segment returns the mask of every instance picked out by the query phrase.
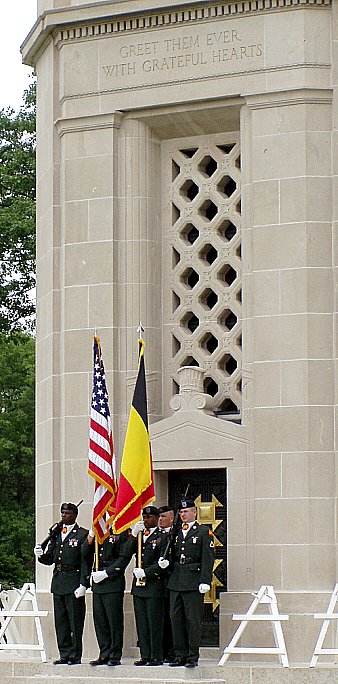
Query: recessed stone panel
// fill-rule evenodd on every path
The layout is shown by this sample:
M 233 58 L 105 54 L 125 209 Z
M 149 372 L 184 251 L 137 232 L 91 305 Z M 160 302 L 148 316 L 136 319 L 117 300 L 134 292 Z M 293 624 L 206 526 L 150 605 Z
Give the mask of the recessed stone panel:
M 112 169 L 113 159 L 111 154 L 108 154 L 100 156 L 87 158 L 80 158 L 70 159 L 66 161 L 64 166 L 65 172 L 65 197 L 66 201 L 86 199 L 94 199 L 98 197 L 109 197 L 113 195 L 112 176 Z M 81 184 L 77 181 L 81 177 Z
M 93 41 L 91 42 L 76 44 L 68 44 L 62 47 L 60 54 L 61 73 L 60 74 L 60 98 L 82 93 L 97 92 L 99 87 L 98 48 L 97 42 Z
M 253 18 L 249 25 L 242 22 L 230 20 L 218 22 L 217 27 L 201 24 L 197 27 L 192 23 L 184 27 L 176 25 L 161 31 L 144 31 L 140 37 L 136 35 L 112 35 L 103 40 L 98 40 L 99 68 L 99 84 L 100 92 L 114 88 L 121 90 L 129 88 L 172 82 L 177 79 L 183 82 L 196 78 L 206 78 L 224 73 L 231 74 L 259 68 L 263 65 L 263 34 L 261 25 Z
M 70 245 L 66 248 L 65 257 L 65 285 L 75 285 L 92 284 L 112 282 L 113 278 L 112 243 L 102 242 L 95 242 L 97 243 Z

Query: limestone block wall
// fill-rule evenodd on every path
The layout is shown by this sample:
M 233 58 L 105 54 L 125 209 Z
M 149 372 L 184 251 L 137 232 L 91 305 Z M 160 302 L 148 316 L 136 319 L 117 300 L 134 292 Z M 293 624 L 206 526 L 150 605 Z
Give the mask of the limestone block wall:
M 37 97 L 37 108 L 39 112 L 37 131 L 39 142 L 37 153 L 37 223 L 39 227 L 37 231 L 37 308 L 36 373 L 38 390 L 36 406 L 36 499 L 39 503 L 38 508 L 38 526 L 46 532 L 46 525 L 42 528 L 42 521 L 58 520 L 61 491 L 61 473 L 60 446 L 61 442 L 60 367 L 60 289 L 61 285 L 59 269 L 61 246 L 60 179 L 60 157 L 58 136 L 54 127 L 54 121 L 58 114 L 59 104 L 57 96 L 58 65 L 54 58 L 53 46 L 51 42 L 41 57 L 37 66 L 37 75 L 40 85 Z M 49 576 L 45 581 L 49 583 Z
M 286 102 L 286 93 L 267 102 L 264 97 L 248 98 L 244 121 L 250 131 L 250 178 L 245 193 L 250 206 L 251 221 L 243 233 L 243 250 L 249 267 L 243 277 L 247 320 L 243 322 L 243 337 L 247 345 L 247 365 L 252 380 L 246 388 L 247 416 L 252 428 L 254 483 L 254 573 L 256 585 L 266 580 L 282 588 L 322 588 L 335 582 L 335 476 L 333 395 L 334 391 L 333 355 L 333 320 L 331 154 L 331 95 L 325 91 L 315 97 L 299 91 Z M 323 577 L 323 561 L 326 569 Z
M 337 278 L 338 254 L 338 195 L 337 191 L 338 183 L 338 163 L 336 154 L 338 134 L 338 109 L 337 105 L 338 85 L 338 72 L 337 65 L 338 43 L 338 27 L 337 23 L 338 17 L 338 4 L 335 2 L 332 9 L 332 53 L 334 62 L 332 70 L 333 100 L 334 105 L 332 115 L 332 216 L 333 224 L 332 255 L 333 277 L 335 283 Z M 333 347 L 334 369 L 335 379 L 338 375 L 337 370 L 337 315 L 334 320 L 333 329 Z M 335 452 L 337 455 L 337 408 L 335 408 L 335 428 L 334 443 Z M 338 566 L 338 528 L 337 521 L 335 525 L 336 535 L 335 539 L 336 545 L 336 570 Z M 337 293 L 337 288 L 334 292 L 333 311 L 337 312 L 338 308 Z M 336 491 L 336 498 L 338 489 L 337 470 L 337 460 L 336 462 L 335 475 Z M 335 381 L 335 406 L 337 406 L 337 381 Z
M 24 44 L 24 59 L 36 66 L 38 78 L 38 201 L 37 258 L 38 280 L 37 375 L 37 523 L 39 539 L 57 515 L 60 501 L 84 498 L 79 521 L 90 524 L 92 486 L 86 473 L 89 404 L 92 367 L 92 337 L 95 327 L 101 337 L 114 423 L 114 439 L 119 463 L 137 365 L 137 326 L 141 319 L 145 329 L 149 408 L 154 437 L 154 459 L 161 495 L 165 498 L 169 443 L 189 457 L 185 467 L 228 467 L 229 593 L 222 596 L 222 614 L 227 621 L 235 597 L 268 582 L 287 594 L 288 605 L 298 610 L 293 592 L 310 592 L 330 592 L 336 580 L 337 464 L 335 453 L 335 301 L 334 279 L 337 215 L 337 166 L 335 148 L 337 141 L 337 1 L 302 3 L 239 3 L 212 1 L 160 0 L 84 3 L 41 0 L 38 9 L 42 17 Z M 213 416 L 202 422 L 171 416 L 169 402 L 177 368 L 170 367 L 173 324 L 179 327 L 190 309 L 180 274 L 183 317 L 172 320 L 168 215 L 173 199 L 166 157 L 168 150 L 195 143 L 202 153 L 220 136 L 237 141 L 241 156 L 241 203 L 238 241 L 241 246 L 241 266 L 236 252 L 241 290 L 242 346 L 231 396 L 241 404 L 241 425 L 229 425 Z M 39 568 L 38 585 L 45 590 L 49 585 L 49 570 Z M 198 429 L 205 432 L 200 440 L 197 464 L 191 442 Z M 172 468 L 180 469 L 183 457 L 172 454 Z M 240 462 L 230 454 L 234 439 L 240 452 Z M 218 278 L 219 268 L 209 264 L 204 270 Z M 200 349 L 193 332 L 190 354 Z M 192 180 L 198 185 L 202 174 L 199 167 Z M 202 254 L 196 249 L 195 267 Z M 210 323 L 218 331 L 216 316 Z

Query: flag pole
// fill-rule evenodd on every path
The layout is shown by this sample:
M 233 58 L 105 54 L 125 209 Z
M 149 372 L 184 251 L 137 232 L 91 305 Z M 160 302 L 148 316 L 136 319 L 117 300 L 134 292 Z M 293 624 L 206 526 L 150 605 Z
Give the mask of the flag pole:
M 138 533 L 137 542 L 137 566 L 138 568 L 142 568 L 142 542 L 143 532 L 142 530 Z M 146 582 L 145 578 L 137 578 L 136 581 L 136 586 L 145 586 Z
M 143 533 L 141 530 L 138 534 L 137 545 L 137 566 L 142 569 L 142 541 Z M 139 341 L 143 342 L 142 333 L 144 333 L 144 329 L 140 320 L 137 330 Z M 136 585 L 139 586 L 145 586 L 145 579 L 138 578 L 136 581 Z M 139 362 L 140 360 L 140 351 L 139 353 Z
M 96 535 L 95 536 L 95 570 L 98 571 L 99 567 L 99 556 L 98 539 Z

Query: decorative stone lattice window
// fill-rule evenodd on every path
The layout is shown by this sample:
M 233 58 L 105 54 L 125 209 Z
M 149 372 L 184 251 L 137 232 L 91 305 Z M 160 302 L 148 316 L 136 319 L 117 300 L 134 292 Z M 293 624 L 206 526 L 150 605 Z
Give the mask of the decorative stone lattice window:
M 163 261 L 164 267 L 163 301 L 164 305 L 164 338 L 165 360 L 164 388 L 166 399 L 179 390 L 177 370 L 184 365 L 197 365 L 205 370 L 204 391 L 213 397 L 213 407 L 216 414 L 227 415 L 241 413 L 241 395 L 242 340 L 241 335 L 241 199 L 239 134 L 182 139 L 163 143 L 163 156 L 165 209 L 164 213 L 165 229 Z

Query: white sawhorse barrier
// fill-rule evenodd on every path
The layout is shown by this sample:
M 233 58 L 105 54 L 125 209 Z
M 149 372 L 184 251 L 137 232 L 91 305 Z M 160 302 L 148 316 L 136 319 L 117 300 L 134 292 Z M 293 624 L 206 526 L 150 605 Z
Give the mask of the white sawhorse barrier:
M 11 640 L 14 644 L 15 640 L 17 643 L 20 639 L 18 630 L 14 622 L 7 628 L 7 633 L 0 638 L 0 644 L 6 644 L 8 640 Z M 2 625 L 1 618 L 1 612 L 5 610 L 8 603 L 8 591 L 2 590 L 2 586 L 0 584 L 0 629 Z
M 18 592 L 18 596 L 10 609 L 0 608 L 0 650 L 31 650 L 40 651 L 42 662 L 47 662 L 41 626 L 40 618 L 48 616 L 48 611 L 39 611 L 36 598 L 35 585 L 26 583 Z M 16 643 L 10 642 L 10 636 L 9 625 L 14 617 L 27 617 L 34 618 L 38 642 L 37 644 L 26 644 L 22 643 L 17 629 L 13 630 L 13 634 L 15 635 Z M 32 602 L 32 610 L 18 610 L 21 603 L 29 600 Z
M 276 654 L 284 668 L 289 666 L 281 621 L 289 619 L 289 615 L 281 615 L 278 611 L 277 601 L 273 586 L 267 585 L 263 585 L 257 594 L 254 594 L 255 598 L 246 614 L 233 614 L 233 620 L 240 620 L 241 623 L 231 640 L 229 644 L 224 650 L 222 658 L 219 662 L 219 666 L 223 666 L 231 654 L 237 653 L 242 654 Z M 251 621 L 271 621 L 276 647 L 237 647 L 236 645 L 247 626 Z M 256 614 L 255 611 L 260 604 L 267 604 L 269 613 L 261 614 Z
M 317 663 L 319 655 L 338 655 L 338 648 L 332 649 L 326 648 L 322 648 L 331 620 L 338 620 L 338 613 L 334 613 L 335 606 L 338 599 L 338 582 L 334 588 L 333 593 L 332 593 L 327 611 L 327 613 L 319 614 L 314 614 L 314 618 L 323 620 L 323 622 L 313 654 L 310 664 L 310 667 L 314 667 Z

